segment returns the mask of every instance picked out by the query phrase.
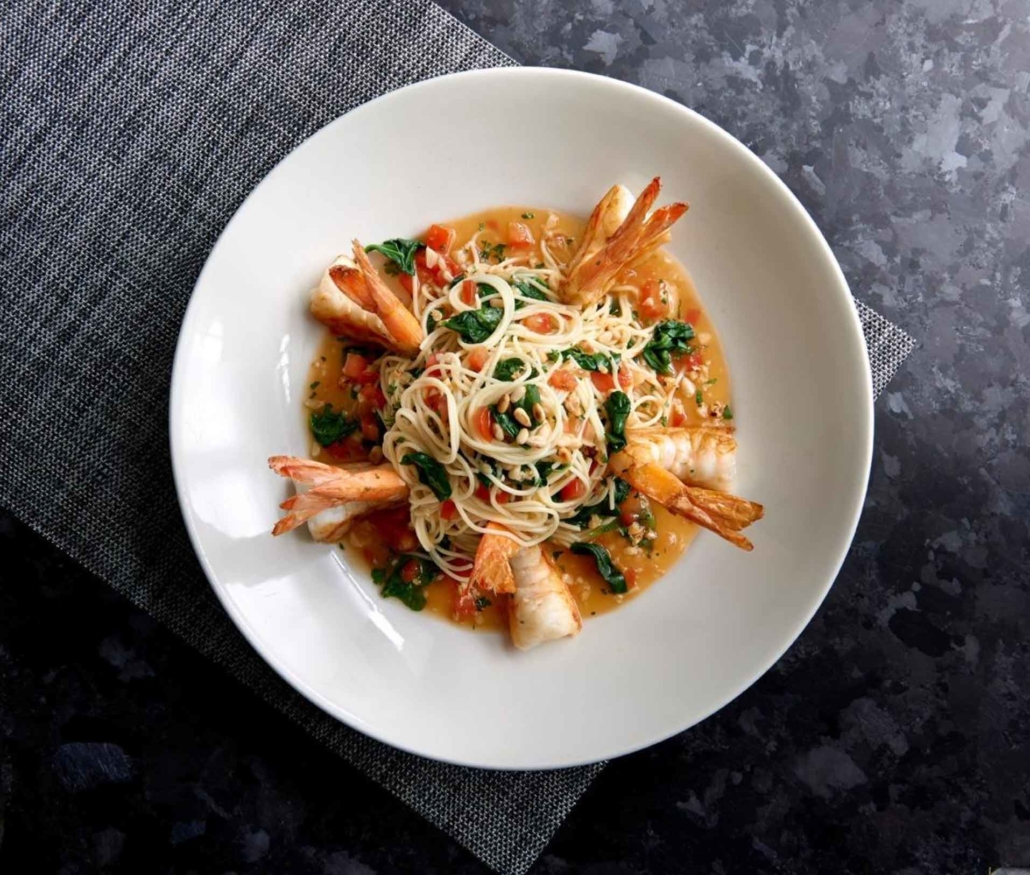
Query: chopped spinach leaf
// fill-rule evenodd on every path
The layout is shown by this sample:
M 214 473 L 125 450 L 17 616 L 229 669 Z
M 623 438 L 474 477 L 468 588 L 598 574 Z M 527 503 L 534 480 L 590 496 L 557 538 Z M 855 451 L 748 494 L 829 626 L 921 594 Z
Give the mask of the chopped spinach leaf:
M 514 418 L 511 407 L 505 413 L 500 413 L 494 404 L 491 408 L 494 422 L 501 428 L 507 438 L 514 440 L 517 436 L 522 427 Z
M 622 450 L 626 445 L 625 431 L 626 421 L 631 410 L 631 403 L 629 398 L 623 391 L 614 391 L 609 396 L 605 405 L 608 418 L 608 429 L 606 436 L 609 452 L 613 453 Z
M 559 357 L 563 357 L 567 360 L 572 359 L 581 368 L 588 371 L 599 371 L 602 366 L 610 373 L 616 370 L 621 357 L 617 352 L 610 357 L 602 353 L 588 353 L 577 347 L 573 347 L 560 352 L 553 352 L 548 354 L 549 359 L 553 356 L 552 360 L 557 361 Z
M 452 279 L 448 287 L 453 288 L 465 279 L 465 273 L 460 273 Z
M 546 485 L 549 476 L 555 466 L 555 463 L 550 461 L 541 461 L 536 463 L 535 467 L 537 475 L 537 486 Z
M 664 320 L 655 326 L 651 340 L 645 347 L 642 354 L 646 363 L 658 373 L 667 374 L 671 373 L 672 356 L 687 354 L 693 351 L 688 342 L 694 339 L 694 330 L 690 323 L 671 320 Z
M 730 407 L 727 405 L 723 412 L 723 420 L 732 420 L 734 417 L 733 413 Z
M 459 334 L 465 342 L 474 343 L 482 343 L 494 332 L 501 320 L 503 314 L 501 309 L 492 307 L 482 307 L 476 310 L 466 310 L 446 320 L 443 325 Z
M 372 571 L 373 582 L 382 587 L 381 592 L 383 597 L 396 597 L 412 610 L 420 611 L 425 607 L 427 600 L 424 587 L 435 579 L 440 573 L 438 568 L 431 560 L 417 555 L 401 554 L 388 569 L 379 568 Z M 414 572 L 408 567 L 410 563 L 415 563 Z M 405 580 L 405 576 L 410 577 L 411 581 Z M 407 567 L 408 573 L 404 574 Z
M 622 594 L 627 592 L 627 583 L 623 574 L 614 564 L 608 551 L 603 547 L 597 544 L 581 542 L 576 542 L 571 545 L 570 549 L 572 553 L 579 555 L 589 555 L 594 558 L 598 572 L 609 586 L 612 593 Z
M 619 513 L 619 507 L 628 497 L 631 490 L 629 483 L 617 476 L 614 480 L 615 488 L 615 509 L 611 508 L 607 497 L 596 503 L 582 507 L 572 516 L 564 519 L 563 522 L 573 525 L 581 529 L 585 529 L 594 517 L 617 517 Z
M 525 297 L 537 300 L 545 301 L 549 300 L 547 296 L 542 289 L 548 288 L 542 281 L 532 277 L 524 277 L 513 281 L 512 285 Z
M 493 375 L 495 379 L 505 381 L 513 381 L 526 367 L 526 363 L 521 358 L 515 357 L 509 357 L 498 362 Z
M 427 333 L 431 334 L 437 328 L 438 322 L 434 313 L 430 313 L 427 317 L 426 328 L 427 326 Z
M 418 250 L 426 246 L 419 241 L 403 238 L 394 238 L 378 244 L 371 244 L 365 247 L 366 252 L 375 251 L 382 253 L 386 258 L 397 265 L 399 269 L 410 275 L 415 275 L 414 257 Z
M 420 482 L 429 487 L 440 502 L 450 498 L 452 492 L 445 468 L 431 456 L 422 452 L 407 453 L 401 460 L 402 464 L 411 464 L 417 468 Z
M 348 418 L 344 412 L 334 412 L 331 405 L 326 403 L 321 412 L 313 412 L 310 417 L 309 422 L 313 437 L 321 446 L 326 447 L 348 436 L 358 430 L 359 422 Z

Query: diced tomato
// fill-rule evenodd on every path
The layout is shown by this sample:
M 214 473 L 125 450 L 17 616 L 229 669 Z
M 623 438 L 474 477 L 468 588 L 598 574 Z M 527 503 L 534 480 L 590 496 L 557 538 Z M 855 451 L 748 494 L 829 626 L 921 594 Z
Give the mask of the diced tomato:
M 629 526 L 637 521 L 637 514 L 626 510 L 622 510 L 619 515 L 620 524 L 624 526 Z
M 370 361 L 360 354 L 348 351 L 342 372 L 344 377 L 353 381 L 358 379 L 367 369 Z
M 485 440 L 489 441 L 493 439 L 492 429 L 493 425 L 491 412 L 488 407 L 480 407 L 473 415 L 473 422 L 476 432 Z
M 470 307 L 476 306 L 477 300 L 477 294 L 476 283 L 471 280 L 464 280 L 461 285 L 460 297 L 463 303 Z
M 401 570 L 401 578 L 406 583 L 412 583 L 419 576 L 419 563 L 415 560 L 410 560 L 405 563 Z
M 655 280 L 648 280 L 642 285 L 638 307 L 640 315 L 649 320 L 658 318 L 667 314 L 667 304 L 661 300 L 661 288 L 659 282 Z
M 378 441 L 380 437 L 379 425 L 374 416 L 363 416 L 361 419 L 361 431 L 362 435 L 366 440 L 374 442 Z
M 400 272 L 398 277 L 400 284 L 405 291 L 410 295 L 414 295 L 414 288 L 413 277 L 405 272 Z
M 387 400 L 377 381 L 375 384 L 365 384 L 359 392 L 359 400 L 366 406 L 381 410 L 385 408 Z
M 638 579 L 637 569 L 632 568 L 627 568 L 623 570 L 623 574 L 629 589 L 634 589 L 637 587 Z
M 684 318 L 684 321 L 689 323 L 695 327 L 700 318 L 701 311 L 697 308 L 691 308 L 686 311 Z
M 476 613 L 475 596 L 470 585 L 463 587 L 461 583 L 451 578 L 447 578 L 453 587 L 452 602 L 452 610 L 455 621 L 468 620 L 474 617 Z
M 595 371 L 590 374 L 591 380 L 596 390 L 600 392 L 611 392 L 615 387 L 615 378 L 609 373 L 602 373 Z
M 628 389 L 633 385 L 633 378 L 627 366 L 623 365 L 619 367 L 618 378 L 619 385 L 623 390 Z
M 522 222 L 513 221 L 508 224 L 508 234 L 509 246 L 514 249 L 526 249 L 531 248 L 536 244 L 531 229 Z
M 496 504 L 507 504 L 511 500 L 512 496 L 507 492 L 503 490 L 498 490 L 496 493 Z
M 490 488 L 480 482 L 475 489 L 475 497 L 480 500 L 486 502 L 490 501 Z
M 475 347 L 469 354 L 467 360 L 469 367 L 477 372 L 481 371 L 489 358 L 490 354 L 489 350 L 485 347 Z
M 687 418 L 684 412 L 679 409 L 674 409 L 672 414 L 671 421 L 672 426 L 677 428 L 683 426 L 687 423 Z
M 441 517 L 445 520 L 452 520 L 458 516 L 458 513 L 456 503 L 450 499 L 446 499 L 441 505 Z
M 487 228 L 495 231 L 499 228 L 498 222 L 494 219 L 488 219 L 485 223 Z
M 554 325 L 550 316 L 542 313 L 529 316 L 522 320 L 522 324 L 530 330 L 539 334 L 547 334 L 552 333 Z
M 429 387 L 424 390 L 423 396 L 426 404 L 432 409 L 439 414 L 446 406 L 443 395 L 439 390 L 434 387 Z
M 427 357 L 425 373 L 426 376 L 440 376 L 441 368 L 436 367 L 439 363 L 441 358 L 440 354 L 434 352 Z
M 580 479 L 573 479 L 563 487 L 560 492 L 560 496 L 561 500 L 566 502 L 575 500 L 583 496 L 586 492 L 586 486 Z
M 426 245 L 443 254 L 448 253 L 456 237 L 456 230 L 445 226 L 434 224 L 430 226 L 426 236 Z
M 556 389 L 568 391 L 574 390 L 577 384 L 577 379 L 574 373 L 568 369 L 558 369 L 551 373 L 548 379 L 549 384 Z

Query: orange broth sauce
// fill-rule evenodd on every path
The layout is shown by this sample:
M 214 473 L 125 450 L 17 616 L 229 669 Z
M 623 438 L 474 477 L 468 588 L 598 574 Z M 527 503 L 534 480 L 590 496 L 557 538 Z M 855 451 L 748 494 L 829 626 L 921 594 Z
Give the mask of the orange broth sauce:
M 649 552 L 633 546 L 617 532 L 605 533 L 596 542 L 608 549 L 615 564 L 634 584 L 625 595 L 611 594 L 590 556 L 580 556 L 545 542 L 543 546 L 564 577 L 585 618 L 605 613 L 636 597 L 667 572 L 683 554 L 697 533 L 697 526 L 651 502 L 657 536 Z M 618 283 L 640 286 L 649 280 L 664 280 L 675 292 L 670 297 L 679 301 L 669 316 L 692 321 L 697 337 L 694 346 L 702 351 L 708 370 L 701 388 L 705 405 L 730 403 L 729 377 L 719 339 L 683 266 L 662 249 L 635 269 L 622 273 Z M 444 224 L 458 231 L 454 250 L 465 244 L 474 235 L 480 232 L 480 246 L 507 242 L 508 222 L 521 222 L 529 227 L 535 240 L 540 241 L 548 215 L 558 215 L 557 229 L 567 238 L 566 251 L 551 249 L 559 260 L 571 258 L 586 220 L 565 214 L 528 207 L 502 207 L 481 212 Z M 349 386 L 338 385 L 346 347 L 353 343 L 327 332 L 310 367 L 306 416 L 329 402 L 335 410 L 353 411 L 357 403 Z M 357 521 L 341 546 L 352 560 L 357 556 L 373 568 L 386 566 L 392 557 L 383 534 L 397 528 L 397 511 L 388 511 Z M 456 621 L 451 613 L 455 582 L 440 578 L 426 587 L 426 611 L 474 629 L 501 629 L 507 626 L 504 599 L 491 596 L 491 605 L 478 612 L 473 619 Z M 353 458 L 334 458 L 313 442 L 312 455 L 327 463 L 365 458 L 357 436 L 353 437 Z M 697 403 L 684 402 L 685 425 L 699 425 L 705 420 Z M 405 303 L 410 299 L 394 276 L 384 276 L 389 285 Z M 529 261 L 539 264 L 539 248 Z M 410 549 L 420 549 L 414 542 Z

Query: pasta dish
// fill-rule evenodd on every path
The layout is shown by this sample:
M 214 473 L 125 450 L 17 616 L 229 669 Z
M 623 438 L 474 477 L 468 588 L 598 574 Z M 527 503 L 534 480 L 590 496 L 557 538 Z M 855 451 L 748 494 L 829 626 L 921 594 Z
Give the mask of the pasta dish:
M 428 606 L 474 628 L 507 627 L 516 646 L 523 649 L 580 632 L 583 615 L 604 611 L 644 588 L 682 553 L 698 526 L 750 551 L 743 529 L 762 516 L 762 506 L 731 494 L 736 446 L 728 379 L 718 340 L 681 267 L 661 249 L 687 205 L 678 203 L 653 209 L 661 186 L 656 177 L 635 200 L 623 185 L 610 189 L 585 223 L 550 210 L 500 208 L 454 223 L 433 225 L 421 239 L 398 238 L 363 247 L 357 240 L 328 267 L 310 299 L 311 314 L 329 330 L 312 366 L 305 411 L 312 437 L 312 459 L 279 455 L 268 460 L 273 470 L 298 485 L 273 533 L 279 535 L 306 523 L 313 537 L 365 555 L 383 595 L 397 597 L 416 611 Z

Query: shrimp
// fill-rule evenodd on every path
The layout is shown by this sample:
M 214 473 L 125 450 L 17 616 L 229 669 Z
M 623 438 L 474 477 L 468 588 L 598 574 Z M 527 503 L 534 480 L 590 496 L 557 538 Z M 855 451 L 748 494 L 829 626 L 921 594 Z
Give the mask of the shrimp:
M 516 589 L 515 578 L 511 568 L 510 561 L 520 549 L 518 542 L 504 534 L 507 530 L 499 523 L 491 522 L 487 525 L 488 531 L 482 536 L 476 551 L 473 568 L 467 586 L 499 593 L 514 593 Z
M 271 533 L 276 536 L 292 530 L 306 521 L 313 537 L 316 541 L 337 541 L 355 519 L 363 515 L 407 500 L 409 488 L 389 464 L 378 466 L 362 465 L 340 468 L 292 456 L 274 456 L 269 459 L 269 467 L 277 473 L 309 488 L 284 501 L 279 507 L 290 512 L 277 522 Z
M 739 531 L 765 515 L 762 505 L 730 494 L 696 486 L 688 486 L 659 462 L 635 458 L 628 451 L 622 451 L 612 458 L 613 469 L 636 489 L 676 513 L 715 533 L 736 546 L 747 551 L 753 550 L 753 544 Z
M 606 294 L 622 270 L 638 263 L 668 241 L 668 229 L 689 209 L 685 203 L 675 203 L 661 208 L 647 216 L 660 191 L 660 177 L 655 177 L 644 190 L 614 231 L 608 231 L 625 202 L 618 186 L 613 187 L 595 208 L 589 220 L 579 249 L 569 265 L 559 291 L 563 302 L 586 307 L 596 302 Z
M 335 333 L 362 341 L 380 343 L 395 351 L 411 355 L 416 354 L 424 337 L 421 324 L 388 287 L 375 270 L 358 240 L 352 240 L 353 259 L 341 255 L 332 263 L 311 295 L 310 308 L 313 315 Z
M 516 647 L 524 651 L 547 641 L 578 634 L 582 627 L 582 620 L 577 604 L 560 575 L 540 545 L 520 548 L 510 561 L 515 583 L 515 590 L 508 613 L 511 636 Z
M 688 484 L 723 491 L 728 491 L 734 477 L 737 444 L 730 427 L 702 426 L 683 428 L 652 428 L 627 430 L 628 445 L 623 452 L 638 464 L 654 462 Z

